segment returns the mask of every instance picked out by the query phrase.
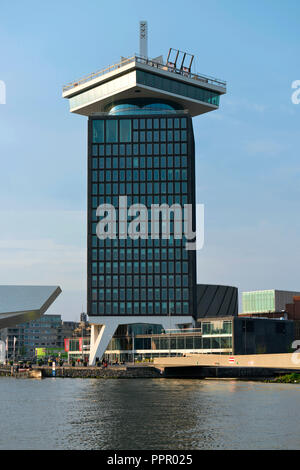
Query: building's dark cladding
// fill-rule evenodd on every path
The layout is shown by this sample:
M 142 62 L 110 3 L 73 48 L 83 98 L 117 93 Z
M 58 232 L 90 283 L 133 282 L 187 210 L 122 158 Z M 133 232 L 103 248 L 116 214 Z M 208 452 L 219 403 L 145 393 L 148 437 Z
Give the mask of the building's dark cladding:
M 295 335 L 294 322 L 289 320 L 283 320 L 264 318 L 247 318 L 238 316 L 233 318 L 234 350 L 234 354 L 263 354 L 286 353 L 290 352 Z
M 215 317 L 238 316 L 238 288 L 230 286 L 210 285 L 200 284 L 197 287 L 197 318 Z
M 186 113 L 175 109 L 171 110 L 154 103 L 155 112 L 144 108 L 142 114 L 131 109 L 132 104 L 119 106 L 121 114 L 109 114 L 89 118 L 88 144 L 88 311 L 91 316 L 118 315 L 196 315 L 196 252 L 185 250 L 185 239 L 162 239 L 152 239 L 150 233 L 150 210 L 151 204 L 193 204 L 193 222 L 195 222 L 195 168 L 194 137 L 191 117 Z M 148 207 L 149 219 L 149 239 L 118 239 L 101 240 L 97 237 L 96 228 L 100 218 L 96 216 L 96 209 L 100 204 L 109 203 L 118 208 L 119 196 L 126 196 L 128 206 L 137 203 L 143 204 Z M 172 235 L 173 221 L 170 226 Z

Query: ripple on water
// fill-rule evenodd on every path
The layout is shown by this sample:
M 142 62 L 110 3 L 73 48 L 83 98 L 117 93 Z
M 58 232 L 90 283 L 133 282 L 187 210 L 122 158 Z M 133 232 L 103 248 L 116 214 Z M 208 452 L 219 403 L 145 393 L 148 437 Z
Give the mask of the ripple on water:
M 74 379 L 17 380 L 10 378 L 0 378 L 0 449 L 164 449 L 300 449 L 300 384 L 268 384 L 256 382 L 183 380 L 171 379 L 124 379 L 120 380 Z

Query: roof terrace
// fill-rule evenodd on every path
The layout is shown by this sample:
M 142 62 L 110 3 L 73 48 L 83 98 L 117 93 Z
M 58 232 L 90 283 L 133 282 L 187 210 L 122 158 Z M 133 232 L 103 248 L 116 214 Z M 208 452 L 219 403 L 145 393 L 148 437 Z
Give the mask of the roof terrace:
M 226 91 L 226 82 L 222 80 L 211 77 L 201 74 L 191 72 L 181 68 L 181 69 L 171 66 L 171 64 L 164 64 L 157 60 L 139 56 L 135 54 L 133 57 L 124 58 L 119 62 L 96 72 L 92 73 L 88 75 L 63 86 L 63 93 L 69 92 L 79 86 L 86 84 L 91 81 L 111 72 L 115 71 L 129 64 L 134 62 L 140 64 L 150 66 L 157 69 L 167 72 L 171 72 L 180 76 L 191 79 L 197 81 L 198 86 L 202 83 L 205 87 L 205 85 L 213 85 L 224 89 L 224 94 Z

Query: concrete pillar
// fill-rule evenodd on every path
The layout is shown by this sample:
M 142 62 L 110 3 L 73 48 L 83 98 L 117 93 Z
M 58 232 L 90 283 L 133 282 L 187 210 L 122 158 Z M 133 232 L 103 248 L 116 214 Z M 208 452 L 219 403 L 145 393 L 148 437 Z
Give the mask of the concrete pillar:
M 89 365 L 95 365 L 96 356 L 101 360 L 107 348 L 109 343 L 115 332 L 119 324 L 113 319 L 109 318 L 107 322 L 101 325 L 93 324 L 91 326 L 91 339 L 89 361 Z

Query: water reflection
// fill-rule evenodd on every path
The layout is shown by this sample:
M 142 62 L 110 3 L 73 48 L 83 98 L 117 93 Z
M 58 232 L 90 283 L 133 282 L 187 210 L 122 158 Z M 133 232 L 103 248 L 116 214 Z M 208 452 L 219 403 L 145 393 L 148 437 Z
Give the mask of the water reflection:
M 299 436 L 300 428 L 299 385 L 214 380 L 138 379 L 107 380 L 49 379 L 40 381 L 0 378 L 0 449 L 7 449 L 147 449 L 261 449 L 300 448 Z

